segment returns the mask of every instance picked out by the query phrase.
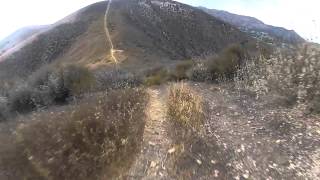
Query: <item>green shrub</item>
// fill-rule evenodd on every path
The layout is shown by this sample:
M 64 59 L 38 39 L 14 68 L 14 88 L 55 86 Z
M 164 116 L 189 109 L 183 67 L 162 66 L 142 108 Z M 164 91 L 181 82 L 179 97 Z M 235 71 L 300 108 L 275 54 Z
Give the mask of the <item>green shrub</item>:
M 198 63 L 192 67 L 187 73 L 188 79 L 192 80 L 193 81 L 203 82 L 207 81 L 211 81 L 212 79 L 211 73 L 209 72 L 207 66 L 206 68 L 205 63 Z
M 232 45 L 226 49 L 216 57 L 212 58 L 208 63 L 208 69 L 211 74 L 212 78 L 213 79 L 217 79 L 223 77 L 228 79 L 233 78 L 237 71 L 240 66 L 244 60 L 245 56 L 245 51 L 238 45 Z
M 9 108 L 11 112 L 26 113 L 34 110 L 38 108 L 47 107 L 51 105 L 59 104 L 63 104 L 67 102 L 70 97 L 75 96 L 79 96 L 87 92 L 91 91 L 95 83 L 94 75 L 86 68 L 80 66 L 72 65 L 68 65 L 63 67 L 55 67 L 51 66 L 42 68 L 37 72 L 31 75 L 24 88 L 21 88 L 11 93 L 9 97 Z
M 35 110 L 37 106 L 36 103 L 34 94 L 32 89 L 28 88 L 29 87 L 24 87 L 24 88 L 17 90 L 10 94 L 9 99 L 9 103 L 8 101 L 10 111 L 15 113 L 26 113 Z
M 127 90 L 115 91 L 105 94 L 94 95 L 85 99 L 78 104 L 65 107 L 57 112 L 44 112 L 32 115 L 31 121 L 27 121 L 17 129 L 17 146 L 9 154 L 16 153 L 18 154 L 6 157 L 6 162 L 11 161 L 11 164 L 0 164 L 0 168 L 9 170 L 5 174 L 15 174 L 17 169 L 16 165 L 25 166 L 24 169 L 31 169 L 27 172 L 22 171 L 17 179 L 26 179 L 25 173 L 33 173 L 32 177 L 40 177 L 44 179 L 93 180 L 106 178 L 111 179 L 124 172 L 130 165 L 133 162 L 134 156 L 139 150 L 142 139 L 145 120 L 145 108 L 148 99 L 145 91 L 141 89 L 125 89 Z M 4 159 L 5 154 L 0 154 L 0 159 Z M 14 158 L 9 160 L 8 157 Z
M 91 90 L 95 83 L 95 80 L 93 74 L 86 68 L 82 66 L 72 65 L 66 65 L 68 66 L 62 68 L 61 73 L 63 80 L 64 87 L 70 91 L 72 95 L 78 95 L 82 94 Z
M 87 92 L 91 90 L 95 83 L 95 79 L 93 74 L 86 68 L 82 66 L 76 65 L 68 65 L 64 66 L 57 67 L 53 66 L 46 67 L 40 70 L 31 76 L 29 84 L 33 87 L 39 89 L 45 89 L 49 91 L 53 97 L 57 96 L 58 99 L 60 96 L 64 96 L 65 93 L 69 93 L 71 95 L 78 95 Z
M 173 73 L 172 74 L 172 78 L 179 81 L 181 80 L 188 79 L 188 72 L 192 67 L 194 65 L 193 61 L 189 60 L 187 61 L 181 62 L 176 65 Z
M 96 89 L 99 90 L 121 89 L 127 88 L 131 88 L 136 87 L 142 84 L 143 82 L 143 78 L 139 75 L 130 73 L 120 70 L 113 70 L 109 71 L 107 70 L 103 70 L 95 73 L 95 77 L 97 82 Z
M 168 111 L 167 111 L 169 119 L 175 123 L 191 129 L 199 130 L 205 119 L 204 102 L 201 96 L 200 96 L 187 85 L 183 83 L 179 84 L 176 84 L 171 86 L 169 90 L 168 107 Z
M 144 84 L 147 86 L 160 85 L 168 81 L 169 77 L 168 71 L 164 69 L 160 69 L 154 72 L 144 80 Z

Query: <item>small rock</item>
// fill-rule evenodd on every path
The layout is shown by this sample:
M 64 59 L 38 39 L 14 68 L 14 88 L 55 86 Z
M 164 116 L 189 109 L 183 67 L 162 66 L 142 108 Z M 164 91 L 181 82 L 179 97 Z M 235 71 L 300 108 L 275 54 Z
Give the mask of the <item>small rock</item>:
M 170 154 L 171 154 L 175 152 L 175 148 L 174 147 L 168 150 L 169 155 Z
M 153 146 L 157 145 L 153 142 L 149 141 L 148 144 L 152 146 Z
M 277 144 L 281 143 L 281 140 L 277 140 L 276 142 Z
M 244 152 L 245 151 L 245 147 L 242 143 L 241 148 L 241 150 Z
M 216 116 L 220 116 L 220 113 L 216 113 Z
M 157 163 L 153 161 L 152 161 L 150 165 L 151 169 L 152 168 L 156 167 Z
M 216 164 L 216 161 L 215 160 L 211 160 L 211 162 L 212 164 Z
M 200 166 L 202 163 L 203 162 L 197 159 L 196 161 Z
M 127 139 L 121 139 L 121 143 L 122 145 L 126 145 L 127 143 Z
M 243 174 L 243 176 L 246 180 L 247 179 L 249 178 L 249 174 Z
M 219 171 L 218 170 L 214 170 L 214 177 L 218 177 L 219 175 Z

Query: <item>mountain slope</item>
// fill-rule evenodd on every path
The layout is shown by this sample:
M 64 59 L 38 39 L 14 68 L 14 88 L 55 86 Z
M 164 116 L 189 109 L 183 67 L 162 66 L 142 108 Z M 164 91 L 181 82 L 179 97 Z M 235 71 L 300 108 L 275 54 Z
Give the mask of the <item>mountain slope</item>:
M 168 56 L 173 59 L 189 58 L 214 53 L 220 50 L 230 43 L 239 42 L 243 41 L 247 39 L 246 35 L 240 32 L 231 26 L 215 18 L 213 18 L 193 7 L 172 1 L 140 0 L 127 1 L 123 0 L 114 1 L 111 11 L 111 23 L 115 26 L 115 30 L 119 38 L 127 40 L 125 45 L 121 42 L 120 49 L 132 45 L 144 48 L 150 52 L 157 51 Z M 132 34 L 136 34 L 139 36 L 132 36 Z M 116 43 L 120 41 L 115 38 Z M 118 9 L 118 12 L 113 11 Z M 115 22 L 118 18 L 120 19 L 116 22 Z
M 40 32 L 46 29 L 49 26 L 31 26 L 29 27 L 25 27 L 21 29 L 18 30 L 7 37 L 0 41 L 0 55 L 4 53 L 7 50 L 12 48 L 18 44 L 19 43 L 29 38 L 35 34 Z
M 212 9 L 208 9 L 204 7 L 200 7 L 200 9 L 201 9 L 207 13 L 217 18 L 237 27 L 241 30 L 248 33 L 257 38 L 261 38 L 264 40 L 278 41 L 286 43 L 295 44 L 304 42 L 304 39 L 298 35 L 295 31 L 286 29 L 281 27 L 277 27 L 265 24 L 261 21 L 257 19 L 252 17 L 239 15 L 227 12 L 228 11 L 223 11 Z
M 228 45 L 234 43 L 246 42 L 251 40 L 247 35 L 230 25 L 207 14 L 196 8 L 169 0 L 114 0 L 110 6 L 107 25 L 116 52 L 123 65 L 127 66 L 133 65 L 140 68 L 148 64 L 152 65 L 166 61 L 186 59 L 199 57 L 214 54 L 220 51 Z M 93 67 L 110 63 L 110 46 L 106 40 L 104 18 L 107 6 L 109 2 L 103 1 L 84 8 L 51 26 L 49 29 L 41 33 L 20 47 L 8 52 L 5 56 L 0 57 L 0 78 L 7 77 L 12 78 L 11 72 L 17 72 L 16 75 L 20 78 L 24 78 L 36 71 L 44 65 L 54 63 L 82 63 Z
M 34 72 L 46 64 L 50 64 L 54 62 L 60 57 L 64 56 L 65 53 L 69 51 L 71 47 L 76 41 L 79 36 L 84 34 L 88 29 L 94 20 L 99 16 L 104 13 L 105 9 L 101 4 L 106 4 L 104 3 L 97 3 L 97 4 L 89 6 L 79 11 L 52 25 L 47 30 L 40 33 L 18 46 L 8 50 L 8 52 L 0 58 L 0 78 L 5 79 L 9 78 L 9 79 L 18 77 L 19 78 L 26 78 Z M 12 72 L 15 72 L 14 76 L 12 76 Z

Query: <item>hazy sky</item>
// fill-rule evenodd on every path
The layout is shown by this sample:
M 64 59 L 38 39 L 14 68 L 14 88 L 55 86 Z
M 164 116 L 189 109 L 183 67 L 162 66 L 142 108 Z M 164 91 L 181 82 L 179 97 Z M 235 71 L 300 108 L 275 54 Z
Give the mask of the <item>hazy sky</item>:
M 239 14 L 252 16 L 261 20 L 270 25 L 281 26 L 289 29 L 293 29 L 305 38 L 309 39 L 311 38 L 315 41 L 320 42 L 320 0 L 177 0 L 194 6 L 204 6 L 210 8 L 225 10 Z M 1 24 L 0 33 L 0 40 L 19 28 L 30 25 L 35 25 L 50 24 L 83 7 L 92 3 L 97 2 L 97 0 L 1 0 L 0 11 L 0 20 Z

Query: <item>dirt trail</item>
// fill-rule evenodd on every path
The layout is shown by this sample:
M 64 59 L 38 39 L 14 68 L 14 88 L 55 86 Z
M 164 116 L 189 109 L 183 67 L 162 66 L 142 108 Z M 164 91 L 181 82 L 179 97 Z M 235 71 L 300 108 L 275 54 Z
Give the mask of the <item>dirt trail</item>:
M 144 137 L 142 145 L 141 152 L 130 170 L 128 174 L 127 179 L 168 179 L 167 169 L 165 164 L 168 154 L 168 150 L 170 149 L 171 143 L 170 139 L 168 138 L 167 129 L 166 113 L 165 98 L 165 90 L 161 89 L 149 89 L 150 99 L 147 111 L 148 117 L 145 128 L 144 133 Z
M 118 63 L 118 61 L 114 54 L 115 50 L 114 51 L 114 46 L 111 38 L 108 26 L 108 18 L 109 12 L 112 2 L 112 0 L 109 0 L 108 3 L 108 4 L 104 18 L 104 23 L 106 38 L 107 44 L 109 44 L 108 49 L 110 46 L 110 53 L 111 59 L 114 63 Z

